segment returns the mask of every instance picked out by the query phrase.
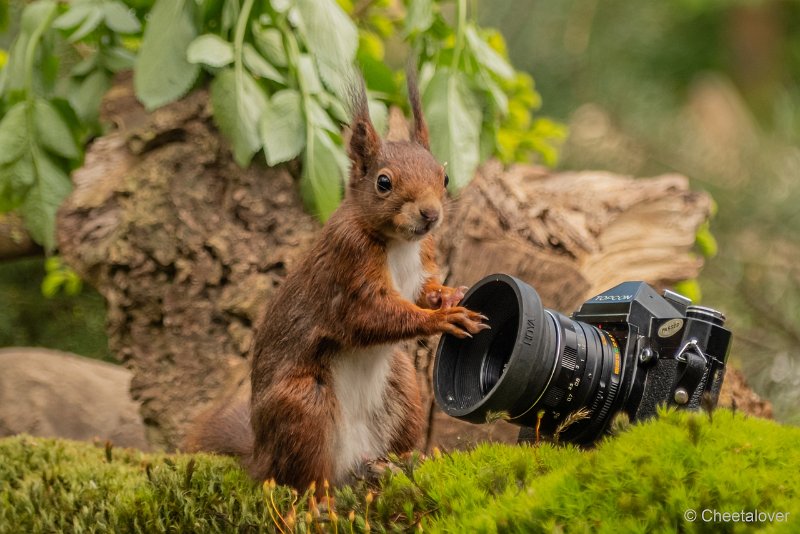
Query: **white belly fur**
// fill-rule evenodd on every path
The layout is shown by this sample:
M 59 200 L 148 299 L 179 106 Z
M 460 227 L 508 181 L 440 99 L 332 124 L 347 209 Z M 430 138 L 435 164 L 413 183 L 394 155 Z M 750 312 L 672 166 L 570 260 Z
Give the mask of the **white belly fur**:
M 348 351 L 337 355 L 332 364 L 333 385 L 339 408 L 339 418 L 337 428 L 337 438 L 333 444 L 335 480 L 342 480 L 351 470 L 367 459 L 375 459 L 386 454 L 388 434 L 392 429 L 385 428 L 384 405 L 384 394 L 391 369 L 391 362 L 396 344 L 386 344 Z M 427 276 L 421 263 L 419 242 L 398 242 L 387 246 L 387 256 L 389 269 L 395 289 L 406 299 L 415 301 Z
M 403 241 L 390 243 L 387 247 L 387 257 L 390 273 L 396 290 L 406 299 L 414 302 L 417 297 L 428 274 L 424 270 L 421 259 L 421 241 L 407 242 Z

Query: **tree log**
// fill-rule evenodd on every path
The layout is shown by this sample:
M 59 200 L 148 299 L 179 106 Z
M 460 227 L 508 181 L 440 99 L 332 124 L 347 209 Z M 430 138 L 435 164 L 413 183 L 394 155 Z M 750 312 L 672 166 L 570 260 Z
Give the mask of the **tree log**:
M 22 218 L 17 214 L 12 212 L 8 213 L 0 214 L 0 260 L 8 260 L 37 255 L 41 255 L 43 251 L 41 246 L 38 245 L 33 241 L 25 227 Z
M 59 250 L 67 262 L 106 296 L 110 347 L 133 372 L 132 394 L 141 404 L 151 443 L 172 449 L 180 444 L 187 422 L 206 406 L 234 368 L 245 365 L 253 324 L 269 295 L 314 236 L 319 224 L 302 210 L 292 166 L 269 168 L 256 161 L 249 169 L 238 169 L 210 120 L 207 93 L 199 90 L 185 99 L 149 114 L 135 102 L 129 82 L 115 88 L 104 102 L 103 116 L 118 128 L 93 143 L 87 153 L 85 166 L 74 174 L 75 189 L 60 210 L 58 221 Z M 525 165 L 505 170 L 495 162 L 484 165 L 473 182 L 448 207 L 449 224 L 440 231 L 442 265 L 450 284 L 467 285 L 492 272 L 510 272 L 534 285 L 546 305 L 569 313 L 586 298 L 623 280 L 640 279 L 660 287 L 697 276 L 702 263 L 692 252 L 696 228 L 709 217 L 710 199 L 706 194 L 690 191 L 687 179 L 676 174 L 641 180 L 602 172 L 556 173 Z M 432 413 L 432 444 L 454 447 L 494 432 L 496 438 L 511 439 L 513 429 L 460 425 Z M 431 349 L 436 338 L 410 344 L 426 398 L 430 400 Z

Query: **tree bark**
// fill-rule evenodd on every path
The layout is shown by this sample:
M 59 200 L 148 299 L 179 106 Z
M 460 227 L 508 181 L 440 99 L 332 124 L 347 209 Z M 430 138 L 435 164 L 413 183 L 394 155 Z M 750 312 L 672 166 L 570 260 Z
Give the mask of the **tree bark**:
M 129 83 L 114 88 L 103 105 L 103 117 L 117 126 L 115 131 L 95 141 L 87 153 L 85 166 L 74 174 L 75 189 L 60 210 L 58 224 L 59 247 L 63 258 L 107 298 L 110 349 L 133 371 L 132 394 L 141 404 L 151 443 L 168 449 L 179 446 L 187 423 L 209 403 L 233 369 L 245 364 L 254 322 L 267 299 L 314 236 L 320 225 L 302 210 L 292 165 L 268 169 L 258 161 L 245 170 L 237 167 L 210 120 L 206 91 L 197 91 L 185 99 L 148 114 L 136 103 Z M 696 229 L 709 216 L 710 200 L 706 194 L 690 191 L 687 178 L 675 174 L 642 180 L 603 172 L 555 173 L 523 164 L 506 170 L 493 161 L 482 168 L 472 183 L 448 206 L 447 224 L 440 233 L 442 267 L 451 285 L 467 285 L 492 272 L 509 272 L 533 284 L 547 305 L 568 313 L 589 296 L 625 280 L 645 280 L 658 287 L 696 277 L 703 262 L 692 251 Z M 511 439 L 516 430 L 496 425 L 477 427 L 448 421 L 431 411 L 433 426 L 427 445 L 458 446 L 491 434 L 496 438 Z M 430 403 L 431 350 L 436 338 L 409 343 L 426 399 Z

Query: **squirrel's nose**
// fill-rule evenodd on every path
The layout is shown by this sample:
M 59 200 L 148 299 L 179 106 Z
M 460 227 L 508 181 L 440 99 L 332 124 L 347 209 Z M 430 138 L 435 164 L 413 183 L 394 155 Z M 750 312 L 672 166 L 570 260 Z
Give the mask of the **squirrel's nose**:
M 439 219 L 440 215 L 439 210 L 435 209 L 427 208 L 420 208 L 420 214 L 425 221 L 429 223 L 435 222 Z

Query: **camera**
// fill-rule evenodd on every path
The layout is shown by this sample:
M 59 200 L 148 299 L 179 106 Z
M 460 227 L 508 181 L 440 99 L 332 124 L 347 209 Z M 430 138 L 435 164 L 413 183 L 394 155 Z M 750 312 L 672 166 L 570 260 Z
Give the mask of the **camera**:
M 569 415 L 588 409 L 588 417 L 570 424 L 559 433 L 559 440 L 589 445 L 605 433 L 615 413 L 625 411 L 632 422 L 653 416 L 661 403 L 690 409 L 717 403 L 724 375 L 732 333 L 724 327 L 725 316 L 714 309 L 693 305 L 688 298 L 668 290 L 661 296 L 645 282 L 627 281 L 588 300 L 570 317 L 544 307 L 534 288 L 520 280 L 505 274 L 494 274 L 481 279 L 466 294 L 461 305 L 486 316 L 491 328 L 465 340 L 444 334 L 437 348 L 433 381 L 435 400 L 447 415 L 474 423 L 484 423 L 492 413 L 501 413 L 510 422 L 522 427 L 520 441 L 531 435 L 533 426 L 542 434 L 552 436 Z

